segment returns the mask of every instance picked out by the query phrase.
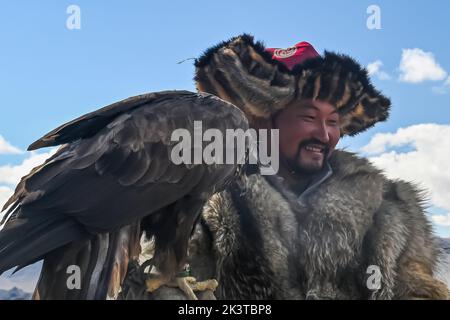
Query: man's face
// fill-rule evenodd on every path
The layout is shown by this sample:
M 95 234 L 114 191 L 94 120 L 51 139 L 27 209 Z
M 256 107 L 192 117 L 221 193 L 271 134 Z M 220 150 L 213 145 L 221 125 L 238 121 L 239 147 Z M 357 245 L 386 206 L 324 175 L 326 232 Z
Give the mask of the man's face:
M 288 169 L 293 170 L 299 173 L 314 173 L 319 171 L 323 168 L 325 161 L 334 149 L 340 138 L 340 129 L 339 116 L 335 107 L 327 102 L 316 100 L 301 100 L 301 101 L 288 107 L 278 114 L 274 121 L 275 127 L 279 129 L 280 138 L 279 143 L 281 159 L 290 167 Z

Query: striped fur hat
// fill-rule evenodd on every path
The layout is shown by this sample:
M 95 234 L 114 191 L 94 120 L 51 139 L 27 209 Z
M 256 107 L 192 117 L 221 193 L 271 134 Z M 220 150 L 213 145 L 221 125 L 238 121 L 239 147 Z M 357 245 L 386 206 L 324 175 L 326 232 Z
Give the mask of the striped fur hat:
M 234 104 L 245 112 L 251 124 L 263 119 L 268 119 L 291 103 L 301 99 L 316 99 L 326 101 L 337 107 L 341 121 L 341 135 L 354 135 L 371 127 L 377 122 L 387 120 L 391 101 L 374 88 L 365 69 L 349 56 L 325 51 L 324 56 L 319 55 L 309 43 L 302 42 L 293 47 L 286 49 L 265 48 L 261 42 L 255 42 L 252 36 L 243 34 L 208 49 L 195 63 L 196 70 L 195 81 L 198 90 L 216 95 Z

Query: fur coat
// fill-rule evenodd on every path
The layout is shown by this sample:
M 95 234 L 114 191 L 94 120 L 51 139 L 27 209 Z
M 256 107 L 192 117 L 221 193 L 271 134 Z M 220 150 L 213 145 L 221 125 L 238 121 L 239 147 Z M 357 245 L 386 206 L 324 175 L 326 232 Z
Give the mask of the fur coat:
M 216 278 L 220 284 L 215 293 L 219 299 L 398 299 L 411 298 L 440 299 L 449 297 L 447 287 L 432 276 L 440 253 L 429 222 L 425 214 L 423 197 L 418 189 L 409 182 L 389 180 L 366 160 L 346 151 L 335 151 L 328 162 L 333 174 L 312 190 L 308 190 L 299 197 L 286 188 L 280 178 L 255 174 L 246 176 L 223 192 L 215 194 L 204 207 L 202 219 L 198 225 L 191 240 L 189 260 L 193 274 L 199 280 Z

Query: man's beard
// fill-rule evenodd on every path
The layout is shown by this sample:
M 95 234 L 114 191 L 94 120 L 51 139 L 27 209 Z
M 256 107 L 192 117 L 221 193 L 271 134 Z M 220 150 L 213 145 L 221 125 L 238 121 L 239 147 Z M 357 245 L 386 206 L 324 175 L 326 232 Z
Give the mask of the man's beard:
M 326 163 L 326 159 L 327 159 L 330 153 L 330 148 L 325 144 L 319 141 L 314 139 L 309 139 L 311 140 L 306 140 L 300 143 L 294 158 L 292 159 L 287 159 L 287 163 L 292 171 L 300 175 L 308 175 L 315 174 L 321 171 L 324 167 Z M 321 165 L 319 166 L 312 164 L 302 163 L 301 154 L 302 149 L 310 144 L 323 146 L 324 149 L 323 154 L 323 159 Z

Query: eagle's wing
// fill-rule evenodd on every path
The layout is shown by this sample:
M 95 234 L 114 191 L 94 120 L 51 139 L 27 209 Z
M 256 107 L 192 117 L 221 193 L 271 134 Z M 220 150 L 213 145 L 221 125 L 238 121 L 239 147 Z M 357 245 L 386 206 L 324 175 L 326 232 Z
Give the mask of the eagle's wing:
M 153 215 L 155 223 L 166 228 L 158 231 L 168 239 L 167 234 L 179 236 L 192 228 L 183 217 L 159 211 L 191 194 L 206 196 L 222 188 L 234 175 L 238 166 L 234 164 L 192 165 L 174 164 L 170 157 L 172 149 L 178 141 L 171 141 L 171 134 L 176 129 L 185 128 L 193 137 L 194 133 L 194 120 L 202 121 L 203 130 L 214 128 L 225 134 L 226 129 L 248 129 L 248 123 L 243 113 L 234 106 L 212 95 L 182 91 L 168 91 L 134 97 L 104 108 L 63 125 L 31 145 L 30 149 L 65 144 L 42 165 L 33 169 L 18 185 L 14 194 L 6 204 L 6 222 L 0 234 L 0 273 L 14 266 L 24 266 L 40 259 L 53 250 L 78 240 L 84 241 L 96 234 L 113 232 L 124 226 L 132 224 L 149 215 Z

